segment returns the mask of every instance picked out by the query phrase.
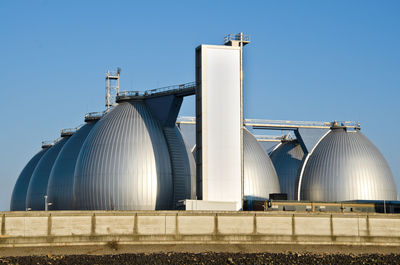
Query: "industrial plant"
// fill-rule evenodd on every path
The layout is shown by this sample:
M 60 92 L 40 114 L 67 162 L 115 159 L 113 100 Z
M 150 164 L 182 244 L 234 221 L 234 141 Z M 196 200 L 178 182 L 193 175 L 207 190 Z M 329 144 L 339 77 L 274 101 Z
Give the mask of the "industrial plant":
M 243 47 L 250 43 L 249 36 L 242 34 L 227 35 L 223 45 L 200 45 L 196 50 L 196 82 L 143 91 L 119 91 L 120 70 L 106 73 L 106 110 L 96 113 L 89 113 L 84 116 L 84 124 L 72 129 L 61 130 L 60 138 L 53 142 L 42 142 L 42 148 L 25 166 L 16 180 L 10 204 L 10 211 L 77 210 L 222 210 L 237 211 L 249 209 L 258 201 L 265 205 L 272 200 L 293 202 L 352 203 L 390 201 L 399 200 L 394 177 L 388 164 L 378 148 L 363 134 L 359 123 L 346 121 L 314 122 L 249 119 L 243 117 Z M 196 96 L 196 117 L 177 117 L 185 96 Z M 275 130 L 288 132 L 284 137 L 267 136 Z

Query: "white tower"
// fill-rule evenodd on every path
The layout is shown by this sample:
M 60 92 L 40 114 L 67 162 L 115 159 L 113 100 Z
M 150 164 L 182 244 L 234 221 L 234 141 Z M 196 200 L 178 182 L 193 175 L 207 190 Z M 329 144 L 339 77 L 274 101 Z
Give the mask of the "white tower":
M 243 199 L 243 131 L 243 105 L 242 101 L 243 87 L 242 52 L 243 46 L 249 43 L 249 37 L 241 33 L 225 36 L 225 45 L 201 45 L 196 50 L 196 80 L 198 87 L 196 94 L 196 116 L 197 174 L 197 197 L 203 201 L 222 202 L 236 203 L 236 210 L 242 209 Z

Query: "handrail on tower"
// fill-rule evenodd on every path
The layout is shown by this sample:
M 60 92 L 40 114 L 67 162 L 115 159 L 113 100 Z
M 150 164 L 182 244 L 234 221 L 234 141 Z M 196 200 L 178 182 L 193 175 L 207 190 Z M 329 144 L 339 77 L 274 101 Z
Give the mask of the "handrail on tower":
M 122 69 L 118 67 L 116 72 L 108 71 L 106 72 L 105 77 L 106 89 L 105 106 L 107 110 L 114 106 L 116 102 L 116 96 L 119 92 L 119 78 L 121 70 Z
M 231 45 L 235 42 L 241 42 L 243 46 L 250 43 L 250 39 L 249 35 L 246 35 L 242 33 L 237 33 L 239 34 L 230 34 L 224 37 L 224 44 L 227 45 Z

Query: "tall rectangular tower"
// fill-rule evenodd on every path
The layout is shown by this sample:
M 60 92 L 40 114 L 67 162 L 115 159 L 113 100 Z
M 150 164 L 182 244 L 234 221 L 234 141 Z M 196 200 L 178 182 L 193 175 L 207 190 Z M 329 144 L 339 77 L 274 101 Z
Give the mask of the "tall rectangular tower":
M 229 46 L 219 45 L 201 45 L 196 50 L 196 80 L 198 87 L 196 94 L 196 112 L 197 178 L 197 198 L 205 201 L 236 202 L 238 210 L 242 207 L 243 187 L 242 126 L 243 126 L 242 107 L 242 43 L 230 41 Z

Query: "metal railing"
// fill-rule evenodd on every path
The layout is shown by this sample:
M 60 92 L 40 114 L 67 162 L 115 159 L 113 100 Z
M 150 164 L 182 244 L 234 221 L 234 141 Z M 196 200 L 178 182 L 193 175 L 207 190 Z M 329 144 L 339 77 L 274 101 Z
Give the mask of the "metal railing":
M 224 37 L 224 42 L 226 43 L 233 40 L 234 41 L 238 41 L 249 42 L 250 40 L 250 39 L 249 35 L 239 34 L 230 34 Z
M 121 68 L 120 70 L 119 66 L 117 71 L 110 71 L 110 70 L 105 73 L 106 80 L 107 78 L 110 79 L 118 79 L 120 74 Z
M 77 129 L 79 126 L 76 128 L 66 128 L 61 130 L 61 136 L 71 135 L 75 133 L 77 130 Z
M 258 140 L 256 141 L 263 142 L 281 142 L 283 140 L 288 140 L 286 141 L 295 140 L 289 135 L 276 136 L 270 135 L 254 135 L 254 137 Z
M 146 91 L 147 93 L 148 91 L 149 95 L 152 95 L 165 92 L 172 92 L 184 90 L 189 89 L 196 88 L 196 82 L 190 82 L 188 83 L 182 84 L 169 86 L 153 89 Z
M 105 111 L 101 112 L 94 112 L 86 113 L 85 116 L 85 121 L 90 120 L 94 120 L 99 119 L 107 112 Z
M 122 91 L 117 94 L 117 96 L 119 99 L 135 97 L 144 97 L 157 95 L 164 94 L 169 94 L 178 93 L 181 91 L 183 91 L 196 88 L 196 82 L 189 82 L 191 83 L 187 83 L 176 85 L 167 86 L 159 88 L 142 91 Z
M 56 144 L 64 138 L 60 137 L 55 140 L 53 141 L 42 141 L 42 148 L 50 147 Z
M 42 148 L 46 148 L 50 147 L 54 145 L 54 141 L 42 141 Z
M 180 116 L 182 117 L 178 117 L 176 123 L 179 124 L 196 124 L 196 118 L 194 117 L 184 116 Z
M 361 127 L 360 122 L 350 121 L 335 121 L 331 123 L 333 127 L 337 122 L 338 126 L 349 128 L 353 128 L 360 129 Z
M 343 127 L 360 129 L 360 123 L 352 121 L 336 121 L 332 122 L 312 121 L 296 121 L 274 120 L 252 119 L 245 119 L 244 122 L 246 126 L 251 126 L 255 128 L 269 128 L 286 129 L 309 128 L 330 128 L 334 126 L 338 126 Z
M 296 121 L 278 120 L 274 120 L 254 119 L 245 119 L 244 122 L 247 126 L 267 126 L 294 127 L 330 127 L 332 123 L 328 122 L 310 121 Z

